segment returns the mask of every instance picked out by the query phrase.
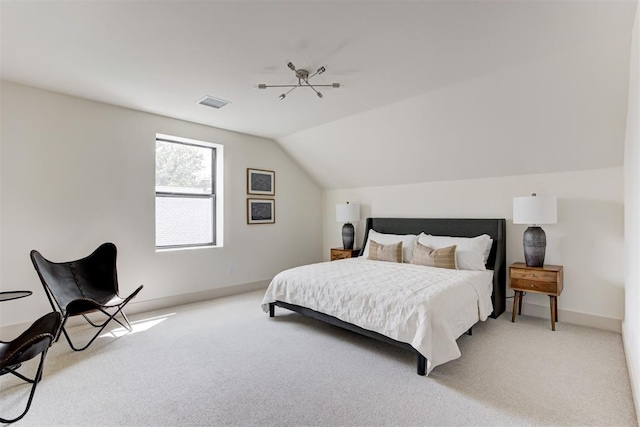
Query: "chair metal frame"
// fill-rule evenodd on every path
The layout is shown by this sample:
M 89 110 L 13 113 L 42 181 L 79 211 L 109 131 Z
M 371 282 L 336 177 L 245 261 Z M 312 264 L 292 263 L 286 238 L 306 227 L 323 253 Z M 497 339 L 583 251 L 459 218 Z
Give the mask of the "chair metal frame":
M 50 303 L 54 310 L 59 311 L 63 317 L 62 324 L 60 329 L 73 351 L 82 351 L 90 346 L 112 320 L 118 323 L 128 331 L 132 332 L 132 326 L 123 309 L 142 289 L 142 284 L 126 298 L 121 298 L 118 292 L 118 285 L 116 267 L 117 248 L 113 243 L 103 243 L 91 255 L 78 260 L 58 263 L 47 260 L 38 251 L 32 250 L 30 256 Z M 91 326 L 99 329 L 86 345 L 80 348 L 75 346 L 65 327 L 70 316 L 82 315 Z M 101 323 L 92 321 L 86 314 L 97 312 L 104 314 L 107 318 Z M 98 264 L 98 272 L 90 271 L 95 259 L 101 257 L 108 265 Z M 91 279 L 97 277 L 102 281 L 100 289 L 93 288 L 94 284 Z M 67 287 L 58 292 L 61 284 Z M 115 309 L 113 314 L 106 310 Z M 120 314 L 122 321 L 115 317 Z M 76 295 L 71 298 L 70 293 Z
M 17 338 L 9 342 L 0 341 L 2 345 L 0 352 L 0 375 L 11 374 L 19 378 L 32 385 L 28 400 L 24 411 L 18 416 L 12 419 L 7 419 L 0 417 L 0 422 L 5 423 L 12 423 L 23 418 L 29 410 L 33 400 L 37 385 L 42 378 L 44 363 L 48 350 L 59 334 L 59 330 L 61 326 L 62 316 L 57 312 L 52 312 L 42 317 L 35 322 L 23 333 Z M 17 371 L 21 364 L 37 356 L 38 354 L 42 355 L 35 375 L 33 379 L 28 378 Z
M 73 314 L 65 313 L 61 329 L 61 331 L 64 335 L 70 346 L 75 351 L 82 351 L 89 347 L 98 337 L 106 327 L 111 320 L 113 320 L 125 328 L 128 332 L 132 332 L 133 329 L 129 320 L 122 309 L 138 292 L 142 288 L 142 284 L 136 291 L 116 306 L 117 308 L 115 312 L 111 314 L 102 307 L 98 307 L 92 312 L 101 312 L 108 318 L 102 323 L 96 324 L 84 313 L 80 313 L 89 324 L 94 327 L 99 328 L 87 344 L 81 348 L 76 348 L 71 339 L 65 327 L 67 321 Z M 120 314 L 124 321 L 124 323 L 115 317 Z M 53 306 L 52 298 L 47 294 L 52 305 Z M 57 337 L 56 342 L 58 341 L 59 337 Z

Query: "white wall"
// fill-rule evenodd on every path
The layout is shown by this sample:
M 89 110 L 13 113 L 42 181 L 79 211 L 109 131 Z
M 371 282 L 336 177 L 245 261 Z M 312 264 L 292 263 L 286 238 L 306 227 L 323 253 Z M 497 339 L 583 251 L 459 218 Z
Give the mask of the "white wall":
M 29 258 L 29 250 L 37 249 L 54 262 L 84 257 L 104 241 L 113 241 L 119 248 L 118 268 L 121 291 L 126 294 L 143 282 L 145 286 L 135 303 L 268 280 L 284 268 L 321 260 L 321 190 L 274 141 L 71 97 L 11 83 L 2 82 L 1 197 L 0 290 L 25 289 L 34 291 L 34 296 L 1 305 L 0 326 L 30 321 L 51 310 Z M 223 144 L 225 157 L 225 247 L 156 253 L 155 248 L 154 198 L 155 132 Z M 276 176 L 276 223 L 272 225 L 246 225 L 246 171 L 247 167 L 275 170 Z
M 637 412 L 640 421 L 640 285 L 640 121 L 639 117 L 640 113 L 640 8 L 637 7 L 632 39 L 627 122 L 627 128 L 625 150 L 624 176 L 625 190 L 625 248 L 626 252 L 625 299 L 625 315 L 622 332 L 626 355 Z
M 347 201 L 361 204 L 361 217 L 392 217 L 507 218 L 507 264 L 523 260 L 522 235 L 527 226 L 512 224 L 512 199 L 516 196 L 525 196 L 534 193 L 558 196 L 558 224 L 543 226 L 547 236 L 547 252 L 545 263 L 564 265 L 564 291 L 558 299 L 561 320 L 619 330 L 624 308 L 623 175 L 621 167 L 593 170 L 439 182 L 393 186 L 330 190 L 324 192 L 323 256 L 328 259 L 330 247 L 341 247 L 341 224 L 335 221 L 335 205 Z M 548 317 L 548 297 L 541 295 L 526 295 L 529 314 Z M 356 225 L 356 243 L 360 246 L 364 228 L 364 220 Z

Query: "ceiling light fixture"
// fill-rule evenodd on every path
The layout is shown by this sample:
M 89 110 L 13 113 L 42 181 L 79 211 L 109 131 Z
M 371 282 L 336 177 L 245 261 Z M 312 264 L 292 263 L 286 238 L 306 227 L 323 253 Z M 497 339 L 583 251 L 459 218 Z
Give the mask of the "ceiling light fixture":
M 341 84 L 337 83 L 320 85 L 312 85 L 308 82 L 312 77 L 325 72 L 326 68 L 323 66 L 317 69 L 316 72 L 310 75 L 309 71 L 302 69 L 297 69 L 290 61 L 287 65 L 295 74 L 298 79 L 298 84 L 292 85 L 276 85 L 258 84 L 258 89 L 265 89 L 271 87 L 275 87 L 290 88 L 287 92 L 283 93 L 279 96 L 279 100 L 284 100 L 288 94 L 297 88 L 303 86 L 310 87 L 320 99 L 324 95 L 315 88 L 319 87 L 324 87 L 339 88 Z

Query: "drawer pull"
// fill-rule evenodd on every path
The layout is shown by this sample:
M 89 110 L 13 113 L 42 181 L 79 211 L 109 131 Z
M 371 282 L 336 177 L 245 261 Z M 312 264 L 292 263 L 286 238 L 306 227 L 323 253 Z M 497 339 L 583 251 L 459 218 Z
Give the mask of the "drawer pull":
M 533 288 L 536 286 L 533 284 L 530 285 L 532 289 Z

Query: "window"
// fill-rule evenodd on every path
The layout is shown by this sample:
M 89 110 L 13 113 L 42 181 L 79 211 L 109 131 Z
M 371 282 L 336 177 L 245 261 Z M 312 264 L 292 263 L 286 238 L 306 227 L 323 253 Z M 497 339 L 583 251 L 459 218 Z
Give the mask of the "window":
M 156 164 L 155 181 L 156 203 L 156 248 L 161 249 L 222 245 L 217 230 L 220 224 L 221 202 L 220 196 L 221 188 L 222 145 L 157 134 L 156 139 Z

